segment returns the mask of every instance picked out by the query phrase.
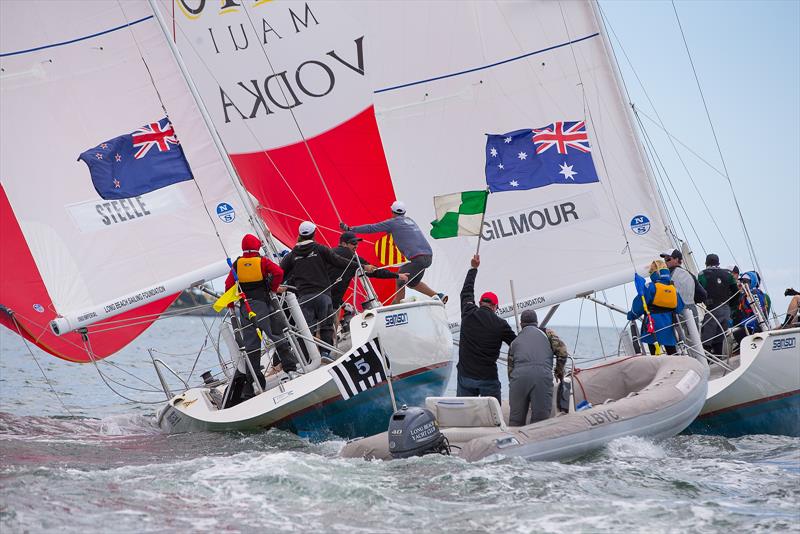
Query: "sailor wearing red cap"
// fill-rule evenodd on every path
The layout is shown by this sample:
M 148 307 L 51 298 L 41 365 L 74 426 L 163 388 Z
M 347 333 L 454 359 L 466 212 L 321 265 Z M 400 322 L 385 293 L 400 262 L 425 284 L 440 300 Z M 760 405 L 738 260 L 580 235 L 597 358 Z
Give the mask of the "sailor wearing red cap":
M 287 339 L 282 336 L 283 329 L 280 312 L 272 313 L 270 292 L 276 292 L 283 279 L 284 273 L 280 266 L 260 254 L 261 240 L 254 235 L 248 233 L 242 240 L 242 255 L 231 264 L 236 273 L 235 280 L 233 272 L 229 273 L 225 283 L 226 292 L 238 278 L 240 290 L 244 293 L 250 308 L 255 315 L 251 317 L 243 305 L 240 309 L 240 317 L 242 341 L 253 369 L 262 388 L 266 383 L 261 368 L 262 344 L 257 332 L 256 327 L 276 343 L 276 353 L 285 372 L 296 371 L 296 362 Z M 243 374 L 238 371 L 231 383 L 235 391 L 228 398 L 225 408 L 230 407 L 254 394 L 252 390 L 252 377 L 248 372 L 237 381 L 237 376 Z M 228 307 L 233 308 L 233 302 Z
M 517 337 L 509 324 L 497 315 L 498 297 L 492 292 L 486 292 L 481 295 L 478 306 L 474 301 L 474 285 L 480 263 L 480 255 L 474 255 L 471 261 L 471 268 L 468 272 L 461 293 L 461 326 L 459 342 L 459 354 L 457 388 L 457 396 L 493 396 L 501 401 L 501 388 L 496 365 L 503 341 L 508 345 Z

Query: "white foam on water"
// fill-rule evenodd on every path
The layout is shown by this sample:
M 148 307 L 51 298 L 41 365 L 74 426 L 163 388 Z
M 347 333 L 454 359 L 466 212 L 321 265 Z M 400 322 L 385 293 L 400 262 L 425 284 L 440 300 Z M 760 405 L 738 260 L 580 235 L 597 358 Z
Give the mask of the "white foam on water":
M 645 458 L 656 459 L 665 458 L 667 454 L 663 447 L 647 439 L 636 436 L 625 436 L 627 437 L 618 438 L 607 444 L 606 449 L 607 453 L 612 457 L 617 458 Z

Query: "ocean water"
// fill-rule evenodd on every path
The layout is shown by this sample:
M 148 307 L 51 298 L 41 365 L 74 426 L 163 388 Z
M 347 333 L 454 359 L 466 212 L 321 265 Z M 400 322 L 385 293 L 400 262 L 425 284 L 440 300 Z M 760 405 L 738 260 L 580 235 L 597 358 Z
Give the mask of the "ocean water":
M 800 438 L 759 435 L 730 439 L 711 436 L 680 436 L 658 443 L 638 438 L 624 438 L 589 456 L 568 463 L 494 459 L 471 464 L 452 457 L 432 456 L 389 462 L 337 458 L 342 441 L 313 443 L 281 431 L 164 435 L 155 427 L 153 413 L 163 399 L 146 349 L 154 347 L 175 370 L 188 374 L 198 353 L 203 326 L 200 318 L 175 318 L 160 322 L 124 351 L 98 367 L 112 388 L 138 402 L 127 402 L 109 389 L 93 366 L 67 363 L 35 350 L 32 356 L 22 341 L 4 329 L 0 334 L 0 532 L 201 532 L 214 530 L 280 532 L 643 532 L 800 531 Z M 617 334 L 610 329 L 556 327 L 580 361 L 617 350 Z M 191 382 L 217 361 L 213 351 L 201 351 Z

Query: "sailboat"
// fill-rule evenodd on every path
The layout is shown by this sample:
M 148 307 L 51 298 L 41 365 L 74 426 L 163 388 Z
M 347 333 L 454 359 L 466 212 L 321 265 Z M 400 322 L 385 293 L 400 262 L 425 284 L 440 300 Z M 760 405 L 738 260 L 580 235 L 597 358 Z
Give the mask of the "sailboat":
M 189 8 L 182 2 L 172 18 L 176 43 L 246 187 L 259 199 L 259 211 L 279 238 L 291 240 L 293 225 L 312 211 L 330 243 L 341 220 L 353 225 L 385 217 L 391 194 L 405 201 L 411 215 L 430 213 L 431 198 L 458 190 L 479 190 L 485 188 L 486 135 L 573 121 L 585 123 L 599 182 L 581 183 L 568 173 L 554 175 L 553 186 L 490 195 L 482 230 L 482 265 L 478 283 L 486 285 L 500 296 L 499 313 L 507 318 L 525 309 L 554 308 L 566 300 L 587 297 L 629 281 L 663 251 L 681 248 L 690 259 L 691 250 L 674 228 L 644 151 L 599 10 L 594 2 L 497 2 L 421 3 L 352 1 L 339 5 L 322 2 L 233 2 Z M 776 376 L 782 365 L 750 365 L 745 355 L 739 373 L 748 382 L 770 385 L 740 391 L 728 377 L 710 388 L 707 410 L 717 409 L 711 398 L 724 399 L 722 409 L 783 398 L 782 408 L 797 406 L 799 389 L 794 372 L 787 384 Z M 450 295 L 457 295 L 475 244 L 466 238 L 433 241 L 435 267 L 428 276 L 430 286 Z M 459 303 L 453 298 L 446 308 L 451 329 L 459 328 Z M 317 193 L 314 208 L 296 199 L 309 188 Z M 767 361 L 766 343 L 759 343 L 752 360 Z M 696 338 L 685 343 L 696 357 L 701 351 Z M 789 367 L 800 369 L 800 355 L 793 349 Z M 375 255 L 367 257 L 380 265 L 380 241 L 376 241 Z M 371 158 L 382 145 L 385 161 Z M 713 361 L 714 377 L 726 370 Z M 163 12 L 169 15 L 170 2 L 159 2 Z M 283 172 L 283 162 L 291 166 L 293 173 Z M 716 395 L 721 388 L 731 395 Z
M 242 236 L 253 232 L 269 245 L 274 237 L 258 215 L 255 201 L 243 187 L 178 52 L 157 4 L 132 1 L 105 3 L 85 2 L 4 2 L 0 46 L 2 126 L 2 225 L 4 249 L 1 303 L 3 324 L 47 352 L 68 360 L 95 363 L 121 349 L 157 319 L 181 291 L 227 274 L 228 259 L 237 257 Z M 413 403 L 443 391 L 451 367 L 451 341 L 442 302 L 431 299 L 389 306 L 377 302 L 351 319 L 353 337 L 378 347 L 394 389 L 389 397 L 385 379 L 349 402 L 335 386 L 330 367 L 360 351 L 359 345 L 333 354 L 335 362 L 323 362 L 293 295 L 285 302 L 295 326 L 287 331 L 301 357 L 302 376 L 278 375 L 268 383 L 269 390 L 230 409 L 220 409 L 210 393 L 224 387 L 241 350 L 227 320 L 220 335 L 234 340 L 228 355 L 219 352 L 221 368 L 208 382 L 171 396 L 158 418 L 165 431 L 282 427 L 303 434 L 334 432 L 344 436 L 363 435 L 390 415 L 393 401 Z M 100 187 L 78 156 L 121 159 L 107 140 L 140 132 L 141 146 L 134 159 L 152 157 L 169 150 L 182 150 L 192 177 L 129 197 L 101 199 L 101 188 L 128 188 L 121 174 Z M 168 370 L 164 362 L 153 361 L 159 378 Z

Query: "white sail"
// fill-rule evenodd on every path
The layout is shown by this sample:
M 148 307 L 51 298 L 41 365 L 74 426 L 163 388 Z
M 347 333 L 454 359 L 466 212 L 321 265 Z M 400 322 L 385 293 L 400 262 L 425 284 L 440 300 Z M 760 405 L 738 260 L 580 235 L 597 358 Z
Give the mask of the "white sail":
M 585 121 L 600 183 L 552 185 L 535 189 L 491 194 L 488 201 L 479 285 L 499 293 L 502 313 L 511 313 L 509 280 L 514 280 L 520 308 L 545 306 L 631 280 L 634 273 L 672 244 L 653 181 L 648 173 L 598 17 L 590 2 L 303 2 L 212 4 L 179 3 L 175 19 L 177 43 L 247 188 L 267 207 L 266 219 L 280 238 L 291 239 L 292 221 L 313 217 L 319 226 L 335 229 L 338 217 L 353 225 L 388 216 L 388 199 L 404 199 L 410 216 L 426 231 L 434 217 L 433 196 L 485 187 L 485 134 L 542 127 L 558 121 Z M 436 290 L 457 296 L 476 245 L 476 238 L 432 240 L 435 259 L 424 280 Z M 378 141 L 373 143 L 368 127 L 356 128 L 364 113 L 377 119 Z M 453 298 L 449 308 L 451 320 L 458 318 L 458 299 Z M 378 151 L 386 169 L 366 158 Z M 325 206 L 328 192 L 338 210 Z
M 600 183 L 553 185 L 531 190 L 496 193 L 489 196 L 484 227 L 479 285 L 499 293 L 502 313 L 511 312 L 509 280 L 514 280 L 519 308 L 536 308 L 630 281 L 635 268 L 640 269 L 671 245 L 653 182 L 649 177 L 596 12 L 590 2 L 543 2 L 397 3 L 361 6 L 371 30 L 366 57 L 376 92 L 376 112 L 397 195 L 408 203 L 410 213 L 420 218 L 430 212 L 430 198 L 446 192 L 485 188 L 485 133 L 499 134 L 520 129 L 539 128 L 557 121 L 586 121 Z M 456 295 L 477 240 L 459 238 L 434 241 L 434 263 L 429 284 Z M 442 30 L 430 31 L 431 24 Z
M 62 317 L 61 332 L 90 324 L 149 303 L 227 272 L 226 256 L 237 255 L 242 234 L 251 231 L 246 212 L 163 35 L 147 4 L 140 2 L 100 2 L 88 1 L 3 1 L 0 22 L 0 64 L 2 68 L 0 108 L 2 148 L 0 167 L 2 186 L 57 313 Z M 126 200 L 104 201 L 94 189 L 87 166 L 76 159 L 83 151 L 163 117 L 162 100 L 195 178 Z

